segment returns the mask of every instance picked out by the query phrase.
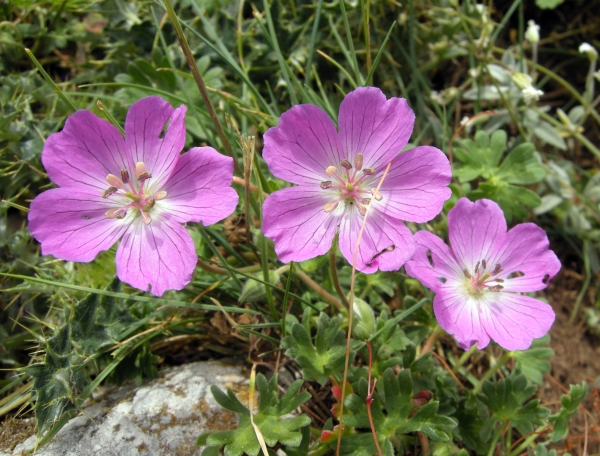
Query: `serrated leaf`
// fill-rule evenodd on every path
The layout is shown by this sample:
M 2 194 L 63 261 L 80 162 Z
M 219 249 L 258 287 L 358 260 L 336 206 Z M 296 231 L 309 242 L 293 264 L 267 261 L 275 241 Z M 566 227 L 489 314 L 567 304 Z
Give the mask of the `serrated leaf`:
M 505 159 L 495 175 L 496 178 L 510 184 L 528 185 L 538 182 L 544 178 L 546 173 L 534 154 L 535 149 L 532 143 L 523 143 L 512 150 Z
M 550 372 L 551 366 L 550 359 L 554 356 L 554 351 L 549 347 L 540 346 L 548 343 L 550 337 L 546 337 L 535 341 L 533 345 L 529 350 L 517 351 L 512 352 L 512 356 L 516 361 L 516 369 L 524 375 L 528 379 L 534 383 L 540 385 L 543 383 L 543 375 Z
M 566 394 L 561 397 L 562 406 L 558 413 L 549 417 L 549 421 L 555 425 L 551 436 L 551 442 L 557 442 L 565 439 L 568 434 L 568 424 L 570 419 L 578 410 L 579 406 L 586 396 L 588 392 L 588 386 L 586 382 L 582 382 L 582 385 L 570 385 L 570 391 L 568 395 Z

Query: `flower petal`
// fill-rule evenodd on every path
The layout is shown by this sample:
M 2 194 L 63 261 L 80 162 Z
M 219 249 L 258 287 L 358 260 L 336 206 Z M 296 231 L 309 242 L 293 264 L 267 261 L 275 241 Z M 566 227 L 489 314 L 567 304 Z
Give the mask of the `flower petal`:
M 327 178 L 325 171 L 328 166 L 337 166 L 341 159 L 339 154 L 340 148 L 338 136 L 333 121 L 325 112 L 316 106 L 308 104 L 294 106 L 282 115 L 278 127 L 270 128 L 264 135 L 264 142 L 263 157 L 267 163 L 272 174 L 291 183 L 300 184 L 318 184 Z
M 128 167 L 129 160 L 125 151 L 123 138 L 115 127 L 105 120 L 99 118 L 90 111 L 83 110 L 76 112 L 68 118 L 62 131 L 49 136 L 44 146 L 41 159 L 44 166 L 51 180 L 59 186 L 90 190 L 95 189 L 99 195 L 109 187 L 106 178 L 109 173 L 119 176 L 120 170 Z
M 235 210 L 238 200 L 238 195 L 231 185 L 233 174 L 233 159 L 222 155 L 210 147 L 194 148 L 180 156 L 176 166 L 168 181 L 163 188 L 167 193 L 167 198 L 157 201 L 156 208 L 167 212 L 173 220 L 183 223 L 191 221 L 196 222 L 201 222 L 206 226 L 213 224 L 227 217 Z
M 504 291 L 517 292 L 528 292 L 540 290 L 546 288 L 548 281 L 557 274 L 561 267 L 561 263 L 553 252 L 549 248 L 549 242 L 545 230 L 532 223 L 524 223 L 516 226 L 509 231 L 504 238 L 504 242 L 494 261 L 495 264 L 501 264 L 503 270 L 502 277 L 505 281 L 503 285 Z M 520 272 L 516 278 L 512 276 L 515 272 Z
M 339 135 L 344 153 L 343 157 L 353 163 L 357 153 L 363 153 L 363 167 L 377 169 L 386 165 L 407 145 L 413 130 L 415 117 L 414 113 L 403 98 L 392 98 L 388 100 L 380 89 L 373 87 L 360 87 L 349 93 L 341 103 L 338 122 Z
M 150 96 L 133 104 L 127 114 L 125 125 L 125 146 L 132 159 L 132 166 L 139 162 L 144 162 L 147 171 L 152 177 L 147 182 L 147 187 L 157 191 L 162 189 L 176 165 L 180 153 L 183 148 L 186 136 L 185 119 L 186 107 L 182 105 L 175 110 L 168 102 L 157 96 Z M 132 168 L 128 168 L 131 174 L 136 171 Z
M 334 191 L 325 191 L 321 189 L 313 189 L 309 187 L 289 187 L 278 191 L 268 196 L 263 205 L 263 234 L 275 242 L 275 250 L 280 260 L 284 262 L 295 261 L 303 261 L 326 253 L 330 248 L 340 220 L 341 213 L 340 209 L 329 212 L 324 211 L 323 206 L 336 198 Z
M 43 255 L 51 255 L 64 260 L 82 262 L 88 262 L 94 259 L 98 253 L 108 250 L 121 236 L 127 228 L 127 221 L 117 219 L 107 219 L 104 214 L 108 209 L 119 207 L 115 202 L 101 197 L 93 191 L 68 188 L 56 188 L 44 192 L 37 196 L 31 203 L 28 216 L 30 233 L 40 242 Z
M 421 223 L 429 221 L 439 214 L 445 201 L 451 196 L 451 190 L 447 187 L 451 180 L 451 170 L 449 162 L 445 155 L 438 148 L 423 146 L 402 153 L 393 160 L 389 171 L 379 191 L 383 197 L 380 201 L 373 200 L 374 208 L 398 219 Z
M 474 203 L 462 197 L 448 215 L 448 223 L 450 244 L 456 258 L 462 267 L 472 273 L 478 262 L 496 257 L 498 248 L 501 247 L 507 227 L 504 215 L 498 204 L 490 200 L 484 199 L 479 200 Z M 494 267 L 490 262 L 489 267 Z
M 370 211 L 367 215 L 367 219 L 357 255 L 356 266 L 357 270 L 366 273 L 373 273 L 379 269 L 383 271 L 397 271 L 409 259 L 415 254 L 415 246 L 412 234 L 402 221 L 384 215 L 376 211 Z M 363 219 L 355 206 L 347 206 L 340 226 L 339 245 L 342 253 L 349 263 L 353 264 L 356 245 Z
M 165 216 L 157 216 L 153 214 L 151 223 L 146 226 L 138 216 L 130 226 L 117 250 L 116 258 L 117 272 L 119 279 L 138 289 L 150 292 L 157 296 L 161 296 L 167 290 L 181 290 L 191 281 L 194 269 L 197 262 L 197 256 L 192 238 L 183 226 Z
M 489 336 L 501 346 L 508 350 L 525 350 L 530 347 L 533 339 L 543 337 L 549 330 L 555 319 L 555 315 L 551 306 L 531 297 L 509 293 L 499 292 L 484 294 L 485 304 L 481 306 L 482 311 L 481 320 L 482 324 Z
M 410 276 L 417 279 L 430 289 L 435 292 L 441 287 L 443 283 L 459 279 L 463 277 L 463 273 L 452 252 L 446 244 L 440 238 L 429 232 L 421 230 L 416 233 L 413 237 L 416 247 L 415 255 L 405 265 L 406 273 Z
M 433 307 L 436 318 L 441 328 L 449 333 L 454 335 L 461 347 L 466 350 L 476 343 L 478 349 L 483 349 L 489 344 L 490 338 L 488 334 L 482 326 L 481 315 L 481 302 L 465 293 L 464 291 L 457 287 L 446 285 L 440 288 L 434 299 Z

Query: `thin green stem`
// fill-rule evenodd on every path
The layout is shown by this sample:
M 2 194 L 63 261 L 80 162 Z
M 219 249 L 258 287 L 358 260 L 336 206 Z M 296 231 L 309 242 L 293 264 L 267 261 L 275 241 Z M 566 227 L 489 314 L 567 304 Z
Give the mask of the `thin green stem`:
M 495 373 L 502 367 L 506 364 L 506 362 L 511 358 L 512 354 L 510 351 L 504 354 L 501 359 L 497 361 L 495 365 L 488 370 L 482 377 L 477 385 L 476 384 L 473 390 L 473 393 L 478 393 L 481 389 L 485 381 L 487 381 L 492 378 Z
M 510 452 L 507 456 L 517 456 L 523 454 L 523 451 L 535 441 L 547 428 L 551 426 L 550 421 L 542 426 L 537 428 L 534 432 L 521 443 L 514 451 Z
M 335 238 L 329 253 L 330 267 L 331 278 L 335 289 L 342 301 L 344 305 L 348 308 L 350 304 L 341 286 L 337 272 L 336 258 L 337 250 L 337 234 Z
M 179 20 L 174 10 L 170 0 L 164 0 L 165 8 L 173 26 L 181 47 L 204 102 L 211 119 L 225 150 L 226 154 L 233 158 L 235 171 L 241 175 L 241 172 L 231 145 L 222 127 L 216 112 L 210 100 L 206 86 L 198 68 L 195 59 L 187 41 Z
M 77 109 L 55 83 L 47 73 L 31 51 L 27 48 L 23 49 L 27 54 L 43 77 L 57 95 L 74 113 Z
M 354 72 L 356 81 L 361 85 L 363 85 L 364 81 L 359 69 L 358 62 L 356 57 L 356 53 L 354 48 L 353 39 L 348 19 L 344 1 L 340 0 L 339 3 L 343 21 L 349 49 L 350 55 L 350 62 L 353 67 Z
M 568 326 L 572 325 L 577 315 L 582 301 L 587 291 L 590 284 L 592 275 L 590 268 L 589 256 L 587 252 L 586 245 L 588 241 L 585 241 L 583 251 L 583 255 L 585 276 L 585 280 L 583 286 L 578 294 L 570 316 L 568 322 Z
M 318 0 L 313 26 L 310 39 L 309 49 L 305 71 L 305 79 L 304 83 L 308 85 L 310 82 L 312 70 L 312 64 L 314 55 L 316 39 L 320 20 L 322 8 L 323 0 Z

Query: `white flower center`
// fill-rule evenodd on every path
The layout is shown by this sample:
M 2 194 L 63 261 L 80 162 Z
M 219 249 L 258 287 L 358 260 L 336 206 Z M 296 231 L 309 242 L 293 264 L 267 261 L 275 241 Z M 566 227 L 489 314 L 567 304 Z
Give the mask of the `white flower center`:
M 105 213 L 105 217 L 123 219 L 127 213 L 131 209 L 137 212 L 141 216 L 144 223 L 148 224 L 152 221 L 149 213 L 157 201 L 165 198 L 167 195 L 167 191 L 158 191 L 153 193 L 144 188 L 145 181 L 152 177 L 150 173 L 146 171 L 144 162 L 138 162 L 135 167 L 136 177 L 135 182 L 130 179 L 129 173 L 126 169 L 121 170 L 121 179 L 111 173 L 105 178 L 111 187 L 103 192 L 102 197 L 107 198 L 113 195 L 124 196 L 130 200 L 131 202 L 119 208 L 108 209 Z
M 500 264 L 496 264 L 492 270 L 487 271 L 487 263 L 485 259 L 484 260 L 478 261 L 472 273 L 465 268 L 463 271 L 464 275 L 464 281 L 467 291 L 473 296 L 480 296 L 486 292 L 497 292 L 505 288 L 500 284 L 505 281 L 497 276 L 502 272 L 502 268 Z
M 326 189 L 336 190 L 338 194 L 336 199 L 326 204 L 322 209 L 326 212 L 331 212 L 336 209 L 341 202 L 350 205 L 355 205 L 363 216 L 366 212 L 366 207 L 370 204 L 372 197 L 378 201 L 383 198 L 380 192 L 374 188 L 369 188 L 375 171 L 373 168 L 368 168 L 362 169 L 363 161 L 363 154 L 358 153 L 354 161 L 354 166 L 347 160 L 342 160 L 338 167 L 334 166 L 329 166 L 325 171 L 327 175 L 333 179 L 321 182 L 321 188 Z

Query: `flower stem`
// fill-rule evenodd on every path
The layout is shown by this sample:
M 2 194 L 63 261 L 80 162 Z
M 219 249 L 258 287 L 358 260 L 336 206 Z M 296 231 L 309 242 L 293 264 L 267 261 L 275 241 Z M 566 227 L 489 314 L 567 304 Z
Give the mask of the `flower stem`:
M 337 244 L 337 235 L 333 243 L 329 253 L 330 265 L 331 278 L 336 291 L 341 299 L 344 305 L 348 308 L 349 306 L 349 302 L 342 289 L 337 272 L 336 262 Z
M 481 389 L 484 382 L 489 380 L 501 367 L 505 365 L 507 361 L 511 358 L 512 352 L 509 351 L 504 354 L 496 363 L 496 364 L 487 371 L 480 380 L 478 384 L 474 386 L 473 392 L 478 393 Z
M 190 48 L 178 18 L 177 17 L 170 0 L 164 0 L 165 8 L 174 28 L 181 47 L 202 97 L 210 117 L 225 149 L 227 155 L 234 159 L 234 166 L 236 174 L 242 174 L 231 145 L 221 125 L 215 110 L 209 98 L 205 83 L 196 64 L 193 54 Z
M 310 287 L 328 302 L 338 309 L 341 313 L 346 313 L 347 309 L 337 299 L 324 289 L 316 282 L 299 268 L 296 268 L 296 274 L 304 283 Z
M 336 456 L 339 456 L 340 452 L 343 429 L 343 417 L 345 396 L 350 354 L 352 329 L 353 311 L 354 291 L 356 270 L 357 254 L 365 227 L 367 218 L 369 214 L 369 210 L 372 206 L 368 205 L 366 210 L 355 246 L 353 257 L 351 279 L 351 285 L 349 297 L 348 318 L 348 326 L 345 361 L 344 372 L 343 376 L 341 398 L 339 411 L 339 428 L 336 452 Z M 375 192 L 378 192 L 390 168 L 392 163 L 389 162 L 380 180 Z

